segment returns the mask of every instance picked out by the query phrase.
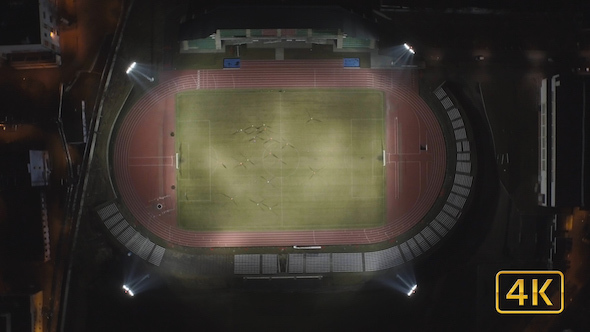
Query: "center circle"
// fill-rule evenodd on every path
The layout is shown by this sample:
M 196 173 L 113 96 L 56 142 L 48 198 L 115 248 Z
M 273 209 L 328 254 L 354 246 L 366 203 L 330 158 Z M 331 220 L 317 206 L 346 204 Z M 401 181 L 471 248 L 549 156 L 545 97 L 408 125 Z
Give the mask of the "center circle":
M 286 177 L 291 175 L 298 169 L 299 163 L 299 152 L 294 146 L 288 143 L 281 144 L 277 142 L 273 142 L 266 145 L 262 155 L 263 167 L 269 174 L 275 177 Z

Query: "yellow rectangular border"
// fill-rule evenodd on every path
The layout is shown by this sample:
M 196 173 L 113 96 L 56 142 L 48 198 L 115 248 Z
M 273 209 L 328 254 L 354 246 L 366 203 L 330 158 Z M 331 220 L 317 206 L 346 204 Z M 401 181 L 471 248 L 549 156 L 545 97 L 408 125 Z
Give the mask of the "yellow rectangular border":
M 522 270 L 515 270 L 511 271 L 503 270 L 505 271 L 500 271 L 496 274 L 495 283 L 495 291 L 496 295 L 495 297 L 496 311 L 501 314 L 557 314 L 561 313 L 564 309 L 564 274 L 560 271 L 544 271 Z M 503 274 L 519 274 L 523 275 L 530 274 L 542 274 L 559 275 L 561 278 L 560 292 L 561 294 L 561 305 L 559 310 L 518 310 L 500 310 L 499 305 L 499 276 Z

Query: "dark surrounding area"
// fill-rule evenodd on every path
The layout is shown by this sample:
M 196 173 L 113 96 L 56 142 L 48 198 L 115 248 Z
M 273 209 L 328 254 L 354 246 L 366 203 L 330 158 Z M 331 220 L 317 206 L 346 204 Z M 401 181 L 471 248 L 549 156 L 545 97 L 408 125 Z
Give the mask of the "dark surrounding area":
M 10 296 L 6 296 L 0 297 L 0 319 L 0 327 L 4 332 L 8 321 L 11 321 L 12 330 L 23 331 L 31 331 L 31 323 L 29 311 L 29 306 L 30 298 L 26 295 L 12 295 Z

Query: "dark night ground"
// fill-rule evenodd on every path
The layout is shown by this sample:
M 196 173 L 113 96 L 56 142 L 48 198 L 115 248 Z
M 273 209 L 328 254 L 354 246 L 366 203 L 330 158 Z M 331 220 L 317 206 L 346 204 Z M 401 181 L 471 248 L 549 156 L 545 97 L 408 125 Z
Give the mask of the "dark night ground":
M 98 273 L 88 279 L 83 287 L 87 289 L 86 303 L 71 298 L 69 315 L 75 315 L 81 324 L 74 331 L 155 331 L 302 330 L 310 331 L 323 330 L 358 331 L 415 331 L 438 330 L 446 326 L 458 331 L 478 330 L 483 331 L 521 331 L 533 317 L 529 316 L 504 317 L 496 314 L 493 307 L 493 276 L 497 269 L 463 261 L 464 256 L 476 243 L 476 235 L 472 244 L 451 245 L 441 250 L 442 255 L 432 256 L 417 267 L 418 293 L 410 298 L 392 289 L 382 288 L 380 282 L 368 281 L 362 289 L 324 292 L 316 291 L 318 283 L 314 281 L 306 284 L 308 288 L 298 293 L 295 289 L 279 290 L 278 281 L 249 281 L 231 290 L 191 291 L 181 290 L 175 286 L 161 282 L 159 286 L 130 298 L 121 291 L 121 284 L 124 274 L 121 270 L 122 262 L 129 270 L 130 259 L 119 253 L 122 258 L 110 260 L 101 266 Z M 542 328 L 557 331 L 567 327 L 584 329 L 590 325 L 586 314 L 589 306 L 588 300 L 583 300 L 565 311 L 558 320 Z M 578 295 L 579 299 L 589 298 L 590 290 L 587 286 Z M 160 278 L 152 274 L 151 280 L 156 281 Z M 250 285 L 262 286 L 255 290 Z M 140 262 L 139 269 L 146 265 Z
M 426 317 L 430 314 L 426 311 L 421 313 L 419 297 L 409 300 L 405 296 L 390 290 L 371 290 L 322 293 L 274 291 L 214 291 L 181 295 L 166 286 L 140 294 L 133 298 L 129 298 L 121 292 L 113 292 L 113 289 L 120 289 L 120 278 L 111 275 L 89 294 L 88 318 L 86 322 L 86 331 L 128 331 L 132 330 L 151 331 L 190 331 L 199 330 L 216 331 L 239 330 L 391 330 L 392 326 L 401 327 L 405 330 L 411 330 L 415 323 L 407 318 L 416 317 L 413 312 Z
M 475 224 L 465 225 L 461 231 L 471 235 L 470 240 L 450 243 L 418 266 L 417 272 L 419 292 L 410 299 L 394 290 L 381 288 L 377 282 L 367 282 L 362 289 L 341 291 L 315 292 L 315 282 L 308 283 L 309 288 L 301 292 L 279 290 L 275 282 L 248 281 L 232 290 L 213 290 L 205 292 L 180 290 L 176 287 L 162 283 L 159 287 L 130 298 L 122 292 L 121 285 L 124 275 L 123 269 L 127 270 L 133 265 L 123 253 L 115 250 L 113 259 L 102 260 L 103 264 L 84 264 L 75 266 L 84 268 L 87 277 L 73 277 L 78 282 L 71 286 L 73 293 L 85 288 L 87 296 L 71 296 L 68 315 L 77 324 L 70 330 L 99 331 L 193 331 L 197 330 L 216 331 L 240 330 L 320 330 L 389 331 L 393 330 L 416 331 L 438 329 L 446 324 L 458 330 L 473 330 L 477 323 L 477 266 L 468 262 L 467 256 L 476 248 L 487 229 L 484 219 Z M 256 291 L 249 290 L 254 283 L 260 288 Z M 100 253 L 91 245 L 85 248 Z M 465 238 L 458 233 L 453 239 Z M 139 269 L 148 265 L 140 262 Z M 153 273 L 152 280 L 157 280 L 158 276 Z

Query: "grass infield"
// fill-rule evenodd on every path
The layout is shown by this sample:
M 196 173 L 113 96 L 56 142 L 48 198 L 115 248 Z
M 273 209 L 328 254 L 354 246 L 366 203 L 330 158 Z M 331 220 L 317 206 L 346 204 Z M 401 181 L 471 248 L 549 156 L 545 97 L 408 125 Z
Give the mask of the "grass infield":
M 384 131 L 384 97 L 382 92 L 369 89 L 324 89 L 250 90 L 235 90 L 191 91 L 176 95 L 176 122 L 175 143 L 179 158 L 177 173 L 178 225 L 183 228 L 198 231 L 232 231 L 307 230 L 360 228 L 381 226 L 385 220 L 385 182 L 382 156 Z

